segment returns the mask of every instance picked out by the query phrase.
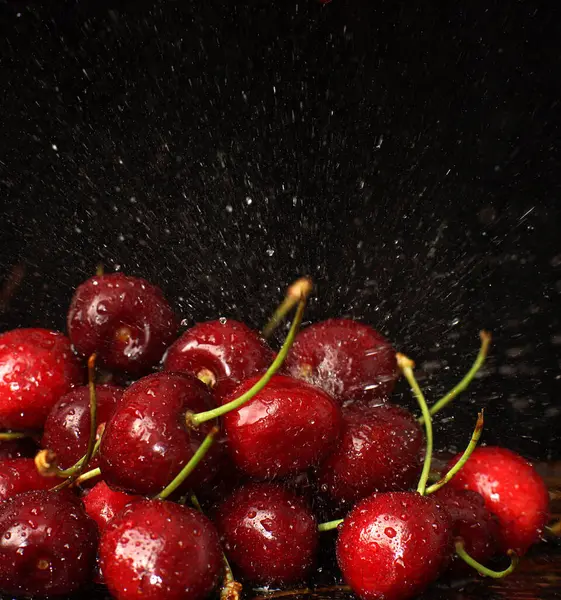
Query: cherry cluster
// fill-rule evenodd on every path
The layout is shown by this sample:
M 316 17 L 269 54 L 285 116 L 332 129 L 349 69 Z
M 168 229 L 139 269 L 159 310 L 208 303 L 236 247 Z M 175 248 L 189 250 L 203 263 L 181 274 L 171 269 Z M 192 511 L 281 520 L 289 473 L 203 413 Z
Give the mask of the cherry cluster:
M 99 274 L 77 287 L 67 316 L 68 335 L 43 329 L 17 329 L 0 334 L 0 520 L 0 592 L 17 595 L 55 596 L 71 593 L 92 581 L 104 584 L 116 599 L 199 600 L 219 592 L 224 600 L 238 598 L 244 585 L 290 588 L 313 578 L 320 548 L 335 543 L 336 562 L 344 583 L 361 599 L 404 600 L 416 596 L 441 575 L 471 572 L 498 578 L 512 572 L 518 560 L 540 537 L 548 519 L 548 490 L 532 466 L 519 455 L 500 447 L 477 447 L 483 424 L 482 412 L 467 447 L 440 472 L 431 469 L 433 449 L 432 417 L 468 386 L 485 359 L 490 337 L 483 331 L 481 349 L 471 370 L 453 390 L 429 408 L 413 373 L 414 364 L 370 326 L 351 319 L 334 318 L 299 329 L 312 282 L 305 278 L 295 282 L 261 334 L 240 322 L 224 318 L 196 324 L 177 338 L 178 322 L 162 291 L 145 280 L 120 274 Z M 399 375 L 404 374 L 420 406 L 420 418 L 389 400 Z M 283 345 L 275 351 L 266 340 L 290 312 L 295 313 Z M 489 567 L 493 560 L 506 561 L 502 571 Z

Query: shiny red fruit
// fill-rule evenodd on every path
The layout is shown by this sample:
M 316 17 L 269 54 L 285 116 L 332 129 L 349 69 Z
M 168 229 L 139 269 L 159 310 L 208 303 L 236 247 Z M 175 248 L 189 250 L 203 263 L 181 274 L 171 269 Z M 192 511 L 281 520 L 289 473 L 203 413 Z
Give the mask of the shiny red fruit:
M 34 440 L 30 438 L 22 438 L 19 439 L 0 441 L 0 461 L 9 459 L 22 458 L 32 458 L 38 453 L 38 447 Z
M 322 388 L 340 402 L 355 401 L 359 400 L 379 402 L 384 400 L 392 391 L 398 376 L 398 371 L 394 349 L 388 341 L 371 327 L 350 319 L 330 319 L 309 326 L 298 334 L 284 364 L 284 372 L 294 377 L 303 379 Z
M 406 490 L 414 486 L 421 471 L 424 439 L 422 431 L 415 418 L 407 411 L 394 405 L 387 404 L 376 406 L 367 406 L 354 404 L 342 408 L 343 427 L 339 444 L 318 469 L 317 478 L 319 488 L 335 500 L 346 502 L 355 502 L 375 492 Z
M 159 288 L 142 279 L 125 275 L 121 273 L 114 273 L 90 278 L 77 288 L 71 303 L 67 319 L 69 336 L 78 352 L 85 356 L 96 353 L 100 362 L 108 368 L 137 374 L 148 370 L 159 362 L 165 351 L 176 335 L 178 325 L 172 309 Z
M 66 469 L 75 464 L 86 452 L 90 434 L 90 403 L 89 390 L 87 386 L 81 386 L 70 391 L 62 397 L 52 409 L 46 421 L 41 444 L 43 448 L 48 448 L 56 453 L 59 468 Z M 124 392 L 124 388 L 112 385 L 96 385 L 98 431 L 113 414 Z M 96 468 L 99 462 L 95 456 L 87 467 L 91 469 Z
M 44 329 L 17 329 L 0 334 L 0 430 L 11 429 L 41 429 L 51 408 L 70 388 L 83 382 L 84 372 L 72 351 L 70 342 L 63 334 Z
M 340 528 L 337 544 L 337 560 L 345 581 L 361 600 L 404 600 L 415 597 L 440 575 L 450 558 L 452 550 L 451 520 L 448 514 L 434 499 L 411 492 L 392 492 L 376 494 L 363 500 L 348 514 Z
M 30 458 L 18 458 L 14 459 L 0 461 L 0 502 L 24 492 L 35 490 L 47 490 L 55 486 L 62 481 L 52 477 L 47 477 L 39 474 L 35 465 L 34 459 Z
M 227 436 L 230 455 L 237 466 L 246 473 L 257 478 L 271 478 L 294 474 L 318 464 L 329 452 L 337 442 L 341 426 L 340 408 L 332 398 L 320 389 L 291 377 L 275 375 L 264 388 L 242 407 L 226 414 L 223 418 L 224 430 Z M 253 386 L 260 378 L 254 377 L 241 384 L 223 403 L 241 395 Z
M 217 585 L 223 568 L 222 555 L 218 535 L 209 520 L 202 514 L 190 508 L 169 502 L 154 500 L 143 500 L 124 509 L 104 530 L 100 545 L 100 564 L 105 581 L 113 597 L 117 600 L 136 600 L 141 597 L 145 600 L 204 600 Z
M 242 577 L 260 585 L 286 585 L 295 583 L 304 579 L 314 565 L 319 541 L 316 520 L 310 510 L 299 497 L 277 485 L 261 483 L 242 486 L 216 508 L 214 520 L 223 541 L 225 553 L 235 566 L 234 571 Z
M 78 503 L 57 492 L 35 491 L 18 495 L 0 505 L 0 592 L 7 594 L 49 596 L 70 594 L 90 580 L 96 560 L 97 530 L 95 523 L 88 517 Z
M 212 408 L 212 395 L 206 385 L 192 376 L 179 373 L 160 373 L 144 377 L 127 389 L 111 419 L 106 424 L 99 452 L 99 464 L 105 481 L 110 487 L 135 494 L 153 495 L 158 493 L 171 482 L 196 451 L 212 427 L 212 422 L 204 423 L 195 430 L 187 428 L 185 416 L 188 411 L 196 413 Z M 220 445 L 215 443 L 203 460 L 189 477 L 185 485 L 192 488 L 210 480 L 218 468 Z
M 477 492 L 483 496 L 487 509 L 497 516 L 499 522 L 498 543 L 503 553 L 512 548 L 519 556 L 525 554 L 531 545 L 538 541 L 549 518 L 549 497 L 547 488 L 544 482 L 529 462 L 516 453 L 501 447 L 488 446 L 476 448 L 465 465 L 460 470 L 448 485 L 456 489 L 467 489 Z M 448 471 L 459 459 L 459 454 L 447 466 Z
M 228 394 L 240 383 L 249 378 L 266 370 L 273 360 L 273 352 L 259 334 L 240 322 L 228 319 L 200 323 L 188 330 L 171 346 L 166 354 L 164 366 L 166 371 L 185 372 L 208 381 L 218 399 Z
M 83 499 L 83 502 L 86 513 L 96 522 L 100 530 L 103 530 L 110 521 L 129 504 L 142 500 L 142 496 L 128 494 L 113 490 L 103 481 L 100 481 L 91 489 Z

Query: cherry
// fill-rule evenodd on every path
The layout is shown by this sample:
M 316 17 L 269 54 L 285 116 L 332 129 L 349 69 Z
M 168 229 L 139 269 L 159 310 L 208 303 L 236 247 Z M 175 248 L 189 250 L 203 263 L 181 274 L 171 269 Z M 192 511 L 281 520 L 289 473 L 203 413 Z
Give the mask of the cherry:
M 0 429 L 41 429 L 50 410 L 57 400 L 73 386 L 82 383 L 84 374 L 77 358 L 73 355 L 70 342 L 63 334 L 44 329 L 17 329 L 0 334 Z
M 452 551 L 451 519 L 447 512 L 433 498 L 410 492 L 386 492 L 372 495 L 357 504 L 341 525 L 336 547 L 337 560 L 345 580 L 360 599 L 367 600 L 383 598 L 387 600 L 404 600 L 420 594 L 446 567 Z
M 456 489 L 467 489 L 477 492 L 483 496 L 487 509 L 497 516 L 499 523 L 498 541 L 500 549 L 505 552 L 512 548 L 520 557 L 526 553 L 530 546 L 538 541 L 549 517 L 549 499 L 547 487 L 532 465 L 519 455 L 502 447 L 487 446 L 478 448 L 472 454 L 470 458 L 448 485 Z M 456 456 L 449 464 L 448 468 L 455 464 L 460 457 Z
M 76 590 L 90 579 L 96 560 L 97 533 L 95 524 L 85 513 L 79 504 L 64 494 L 45 491 L 33 491 L 18 495 L 0 505 L 0 591 L 7 594 L 48 596 L 68 594 Z
M 228 449 L 235 464 L 246 473 L 256 478 L 271 478 L 294 474 L 317 464 L 325 457 L 338 439 L 341 425 L 341 414 L 337 403 L 322 390 L 300 380 L 280 375 L 274 375 L 266 386 L 241 407 L 226 414 L 223 418 L 224 430 L 228 439 Z M 249 390 L 260 378 L 254 377 L 243 383 L 228 397 L 223 400 L 223 404 Z
M 30 458 L 18 458 L 14 459 L 0 461 L 0 502 L 21 493 L 33 490 L 47 490 L 55 486 L 58 482 L 57 480 L 40 474 L 36 468 L 34 460 Z
M 105 581 L 113 597 L 119 600 L 135 600 L 140 597 L 146 600 L 201 600 L 208 596 L 218 583 L 223 566 L 223 560 L 217 532 L 207 518 L 199 512 L 187 507 L 160 500 L 142 500 L 127 507 L 112 520 L 103 531 L 100 546 L 100 562 Z
M 420 474 L 424 439 L 421 428 L 414 417 L 407 411 L 394 405 L 367 406 L 352 404 L 343 408 L 342 413 L 343 424 L 341 438 L 338 446 L 319 467 L 317 477 L 319 487 L 334 499 L 343 502 L 351 502 L 359 500 L 375 492 L 406 490 L 413 486 Z
M 55 453 L 58 465 L 61 469 L 66 469 L 74 465 L 86 453 L 90 434 L 90 425 L 91 421 L 89 388 L 85 385 L 71 390 L 60 399 L 50 412 L 46 421 L 41 444 L 43 448 L 47 448 Z M 95 386 L 97 401 L 97 419 L 98 429 L 102 428 L 115 411 L 122 397 L 125 388 L 107 384 Z M 99 464 L 95 456 L 89 463 L 89 468 L 95 468 Z
M 110 487 L 135 494 L 150 495 L 160 492 L 179 472 L 197 450 L 206 434 L 212 429 L 212 422 L 207 422 L 195 429 L 187 428 L 186 413 L 204 411 L 212 406 L 212 395 L 207 386 L 198 379 L 186 374 L 176 373 L 159 373 L 144 377 L 127 389 L 111 419 L 106 424 L 99 450 L 99 464 L 105 480 Z M 212 479 L 218 467 L 220 445 L 214 445 L 200 466 L 189 478 L 189 487 L 195 487 Z
M 261 483 L 242 486 L 216 508 L 214 520 L 221 535 L 226 554 L 235 566 L 235 572 L 256 584 L 285 585 L 301 581 L 310 571 L 314 564 L 318 545 L 318 535 L 316 519 L 308 508 L 299 497 L 277 485 Z
M 340 402 L 361 400 L 380 402 L 392 392 L 398 373 L 394 350 L 386 339 L 369 326 L 350 319 L 329 319 L 309 326 L 298 334 L 285 363 L 284 372 L 294 377 L 301 378 L 322 388 Z
M 100 481 L 84 496 L 83 502 L 86 513 L 96 522 L 100 530 L 104 529 L 109 521 L 129 504 L 142 500 L 142 496 L 128 494 L 111 489 L 104 481 Z
M 38 448 L 33 438 L 26 437 L 16 439 L 0 441 L 0 462 L 7 459 L 24 458 L 33 458 L 37 452 Z
M 273 359 L 273 352 L 259 335 L 244 324 L 234 320 L 221 319 L 197 324 L 185 332 L 169 349 L 165 356 L 164 369 L 168 371 L 185 372 L 200 378 L 212 388 L 219 399 L 231 392 L 237 385 L 246 379 L 266 370 Z
M 92 277 L 78 287 L 71 302 L 67 320 L 69 336 L 78 352 L 87 356 L 96 353 L 103 364 L 108 368 L 137 374 L 147 371 L 160 360 L 165 350 L 174 338 L 178 326 L 172 309 L 164 297 L 160 289 L 143 279 L 127 276 L 121 273 L 115 273 Z

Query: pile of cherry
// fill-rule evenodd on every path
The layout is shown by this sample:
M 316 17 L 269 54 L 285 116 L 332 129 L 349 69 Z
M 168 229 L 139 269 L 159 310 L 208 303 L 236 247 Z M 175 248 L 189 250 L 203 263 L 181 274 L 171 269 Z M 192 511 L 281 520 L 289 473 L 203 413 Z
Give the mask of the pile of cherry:
M 367 324 L 336 317 L 299 329 L 311 283 L 306 278 L 295 282 L 261 334 L 229 318 L 199 323 L 177 337 L 178 321 L 161 291 L 146 281 L 120 274 L 99 274 L 77 287 L 68 314 L 68 336 L 44 329 L 17 329 L 0 334 L 0 593 L 27 596 L 68 595 L 91 581 L 105 584 L 116 599 L 198 600 L 215 593 L 232 600 L 243 587 L 290 588 L 314 579 L 319 545 L 335 543 L 336 560 L 344 582 L 359 598 L 396 600 L 414 597 L 446 572 L 501 577 L 511 572 L 519 559 L 540 537 L 548 519 L 548 491 L 532 466 L 517 454 L 500 447 L 476 447 L 484 420 L 481 413 L 467 447 L 439 473 L 432 470 L 432 417 L 467 386 L 483 362 L 491 338 L 483 331 L 481 349 L 471 370 L 455 388 L 429 408 L 413 373 L 414 364 Z M 419 404 L 419 417 L 388 401 L 400 372 L 406 377 Z M 266 341 L 283 318 L 295 312 L 283 346 L 275 352 Z

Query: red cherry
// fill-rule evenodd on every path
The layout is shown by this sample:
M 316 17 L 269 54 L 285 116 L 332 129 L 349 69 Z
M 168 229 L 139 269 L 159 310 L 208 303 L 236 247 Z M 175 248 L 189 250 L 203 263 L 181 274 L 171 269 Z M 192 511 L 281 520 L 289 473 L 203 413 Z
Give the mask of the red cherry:
M 410 492 L 377 493 L 359 502 L 344 520 L 337 541 L 337 560 L 345 580 L 359 598 L 366 600 L 406 600 L 420 594 L 443 570 L 451 556 L 452 548 L 451 522 L 448 514 L 433 498 Z
M 137 494 L 148 495 L 158 494 L 175 477 L 196 451 L 213 426 L 213 421 L 206 422 L 195 430 L 187 428 L 185 416 L 187 412 L 204 412 L 212 407 L 212 395 L 206 385 L 192 376 L 179 373 L 159 373 L 142 378 L 126 390 L 118 407 L 106 425 L 99 450 L 99 464 L 105 480 L 110 487 Z M 218 467 L 220 445 L 215 444 L 198 467 L 188 478 L 188 488 L 196 487 L 212 478 Z
M 95 524 L 85 513 L 79 504 L 64 494 L 42 491 L 34 491 L 15 496 L 0 506 L 0 591 L 7 594 L 51 596 L 68 594 L 78 589 L 90 579 L 95 564 L 97 540 L 97 530 Z
M 488 446 L 476 448 L 466 463 L 448 484 L 456 489 L 469 489 L 483 495 L 487 508 L 498 517 L 499 525 L 498 540 L 500 549 L 505 552 L 512 548 L 520 557 L 526 553 L 530 546 L 538 541 L 549 518 L 549 497 L 547 487 L 532 465 L 519 455 L 509 450 L 499 447 Z M 458 455 L 448 464 L 446 471 L 460 459 Z
M 343 407 L 342 414 L 343 423 L 340 443 L 333 453 L 322 463 L 318 471 L 318 484 L 321 490 L 326 492 L 336 500 L 346 502 L 357 501 L 375 492 L 405 490 L 413 487 L 421 471 L 423 446 L 424 440 L 422 430 L 414 417 L 407 411 L 394 405 L 365 406 L 355 404 Z
M 0 441 L 0 461 L 18 458 L 33 458 L 37 452 L 38 448 L 35 442 L 32 438 L 22 438 L 18 439 Z
M 231 411 L 223 417 L 224 429 L 228 439 L 228 449 L 236 465 L 249 475 L 259 478 L 270 478 L 294 474 L 317 464 L 326 456 L 338 439 L 341 425 L 340 409 L 334 400 L 320 389 L 287 376 L 275 375 L 265 387 L 239 409 Z M 241 384 L 231 395 L 223 400 L 224 404 L 248 391 L 260 378 L 254 377 Z
M 100 546 L 100 562 L 105 581 L 113 597 L 119 600 L 135 600 L 140 597 L 147 600 L 204 600 L 217 585 L 223 566 L 223 561 L 218 535 L 209 520 L 202 514 L 185 506 L 157 500 L 143 500 L 127 507 L 109 523 L 102 535 Z
M 200 378 L 212 387 L 217 398 L 221 398 L 228 394 L 240 383 L 248 378 L 266 370 L 274 358 L 272 351 L 259 335 L 241 322 L 225 319 L 200 323 L 187 331 L 171 346 L 166 354 L 164 368 L 168 371 L 184 372 Z
M 16 329 L 0 335 L 0 429 L 41 429 L 50 410 L 57 400 L 73 386 L 82 383 L 84 374 L 77 358 L 73 355 L 70 342 L 63 334 L 43 329 Z
M 58 466 L 62 469 L 71 468 L 86 452 L 90 434 L 90 422 L 91 424 L 89 390 L 87 386 L 81 386 L 72 390 L 63 396 L 51 410 L 45 424 L 41 445 L 55 452 Z M 124 389 L 113 385 L 96 385 L 97 409 L 97 418 L 98 430 L 111 417 L 122 397 Z M 99 465 L 95 456 L 89 463 L 88 468 L 93 469 Z
M 128 494 L 118 491 L 112 490 L 104 481 L 100 481 L 91 489 L 83 499 L 83 502 L 86 513 L 96 522 L 100 530 L 103 530 L 110 521 L 122 510 L 129 504 L 142 500 L 142 496 Z
M 34 460 L 30 458 L 18 458 L 14 459 L 0 461 L 0 502 L 21 493 L 33 490 L 47 490 L 57 485 L 61 481 L 54 478 L 41 475 L 36 468 Z
M 330 319 L 309 326 L 298 334 L 285 362 L 284 371 L 294 377 L 303 379 L 322 388 L 340 402 L 360 400 L 379 402 L 391 393 L 398 377 L 398 370 L 394 350 L 388 341 L 371 327 L 350 319 Z
M 498 531 L 498 523 L 495 516 L 486 509 L 483 497 L 478 493 L 467 490 L 457 490 L 446 486 L 435 492 L 434 496 L 447 511 L 452 519 L 452 533 L 454 538 L 462 538 L 466 552 L 476 561 L 483 564 L 496 553 L 496 539 Z M 473 569 L 454 556 L 451 565 L 452 570 L 457 574 L 473 573 Z
M 177 323 L 172 309 L 164 297 L 160 289 L 143 279 L 127 276 L 121 273 L 113 273 L 90 278 L 78 287 L 71 302 L 67 320 L 69 336 L 78 352 L 86 356 L 96 353 L 100 361 L 108 368 L 134 373 L 144 372 L 158 363 L 167 347 L 173 340 L 177 330 Z

